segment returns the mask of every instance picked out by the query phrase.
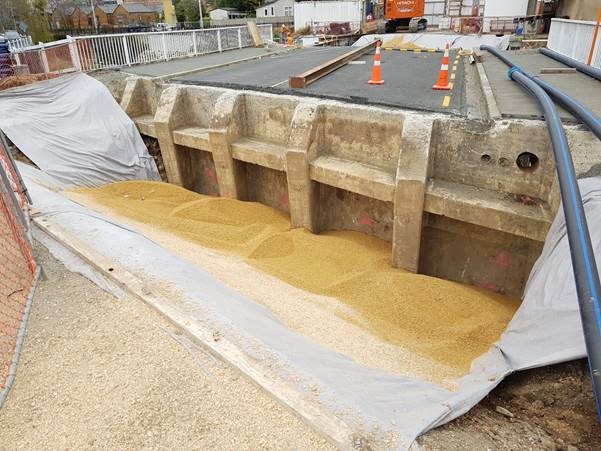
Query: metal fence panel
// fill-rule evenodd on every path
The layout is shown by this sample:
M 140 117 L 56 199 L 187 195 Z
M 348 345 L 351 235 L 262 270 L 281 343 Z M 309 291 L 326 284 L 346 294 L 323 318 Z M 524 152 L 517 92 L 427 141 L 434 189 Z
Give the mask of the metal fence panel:
M 108 69 L 188 57 L 238 48 L 253 46 L 254 42 L 247 27 L 238 27 L 216 28 L 162 32 L 134 33 L 70 37 L 61 41 L 16 50 L 12 53 L 19 63 L 28 66 L 30 73 L 64 72 L 81 70 L 86 71 L 101 69 Z M 273 41 L 272 24 L 257 26 L 264 41 Z
M 23 338 L 29 308 L 39 273 L 33 254 L 27 231 L 28 224 L 26 200 L 8 153 L 0 143 L 0 408 L 6 397 L 16 373 L 16 365 Z

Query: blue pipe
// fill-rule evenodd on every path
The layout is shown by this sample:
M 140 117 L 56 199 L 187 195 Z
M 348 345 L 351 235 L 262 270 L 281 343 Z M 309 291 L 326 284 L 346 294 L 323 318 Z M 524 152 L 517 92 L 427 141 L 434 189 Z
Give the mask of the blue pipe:
M 601 287 L 596 263 L 578 184 L 565 132 L 552 100 L 543 88 L 517 66 L 512 66 L 508 73 L 509 78 L 515 81 L 524 89 L 536 98 L 543 112 L 547 125 L 555 158 L 565 219 L 579 306 L 590 370 L 592 386 L 596 401 L 598 419 L 601 423 L 601 308 L 600 303 Z M 502 57 L 505 62 L 509 61 L 506 57 Z
M 543 88 L 554 100 L 571 113 L 575 117 L 579 119 L 596 135 L 598 139 L 601 139 L 601 119 L 579 102 L 537 76 L 533 76 L 520 68 L 521 73 L 529 78 Z M 496 48 L 486 45 L 482 45 L 479 49 L 488 51 L 499 58 L 503 62 L 510 67 L 518 67 L 503 53 Z

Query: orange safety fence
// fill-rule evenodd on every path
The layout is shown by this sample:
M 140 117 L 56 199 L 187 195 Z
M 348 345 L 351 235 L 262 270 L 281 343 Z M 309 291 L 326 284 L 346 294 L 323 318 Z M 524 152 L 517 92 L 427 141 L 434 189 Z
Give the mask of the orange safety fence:
M 29 308 L 38 277 L 39 269 L 34 257 L 29 234 L 28 203 L 16 169 L 6 149 L 0 143 L 0 408 L 5 399 L 15 377 L 17 361 L 24 334 Z

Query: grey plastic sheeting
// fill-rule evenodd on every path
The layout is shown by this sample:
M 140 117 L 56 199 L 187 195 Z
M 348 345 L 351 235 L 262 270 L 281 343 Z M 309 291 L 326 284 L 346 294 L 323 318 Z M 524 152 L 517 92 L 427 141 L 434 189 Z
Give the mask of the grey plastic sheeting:
M 384 432 L 394 432 L 397 449 L 408 449 L 418 435 L 455 418 L 466 412 L 483 398 L 510 372 L 584 357 L 585 352 L 564 221 L 561 211 L 552 226 L 542 254 L 534 268 L 526 289 L 523 303 L 499 341 L 485 354 L 473 362 L 470 373 L 458 381 L 459 389 L 455 393 L 428 382 L 404 377 L 360 365 L 346 356 L 332 351 L 286 328 L 268 309 L 238 293 L 212 278 L 209 274 L 137 233 L 98 215 L 42 186 L 33 168 L 25 168 L 24 174 L 36 208 L 63 228 L 85 240 L 87 244 L 142 278 L 158 281 L 167 281 L 184 295 L 192 310 L 199 312 L 243 350 L 259 360 L 270 355 L 300 376 L 298 390 L 307 394 L 307 387 L 317 385 L 322 406 L 335 413 L 351 427 L 372 437 L 382 437 Z M 601 178 L 580 180 L 595 253 L 601 249 Z
M 0 92 L 0 127 L 15 145 L 43 171 L 59 185 L 92 187 L 115 181 L 137 179 L 160 180 L 156 166 L 132 120 L 126 115 L 103 84 L 97 80 L 84 74 L 79 73 L 64 76 Z
M 443 49 L 448 42 L 451 49 L 457 49 L 461 48 L 468 49 L 477 48 L 483 44 L 489 45 L 504 50 L 508 48 L 510 40 L 509 35 L 499 37 L 491 34 L 479 35 L 465 35 L 438 33 L 394 33 L 390 34 L 368 35 L 363 36 L 356 41 L 352 46 L 362 46 L 372 41 L 377 38 L 382 40 L 384 44 L 389 40 L 403 37 L 404 44 L 413 44 L 424 49 Z

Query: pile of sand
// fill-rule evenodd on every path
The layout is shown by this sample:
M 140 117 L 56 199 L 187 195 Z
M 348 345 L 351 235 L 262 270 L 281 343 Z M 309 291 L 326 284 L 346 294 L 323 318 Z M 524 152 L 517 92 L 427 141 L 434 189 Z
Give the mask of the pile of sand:
M 287 215 L 272 208 L 256 203 L 203 196 L 172 185 L 155 182 L 120 182 L 99 188 L 77 190 L 78 196 L 109 208 L 120 215 L 152 226 L 203 246 L 231 252 L 244 257 L 249 264 L 302 289 L 318 294 L 337 298 L 358 313 L 348 320 L 390 343 L 454 368 L 463 373 L 468 372 L 471 361 L 486 351 L 499 337 L 519 305 L 519 301 L 471 286 L 407 272 L 390 267 L 390 243 L 358 232 L 345 231 L 325 232 L 317 236 L 302 229 L 292 229 Z
M 423 49 L 423 47 L 417 45 L 411 42 L 404 42 L 404 36 L 399 36 L 388 40 L 383 43 L 382 47 L 386 48 L 407 49 Z

